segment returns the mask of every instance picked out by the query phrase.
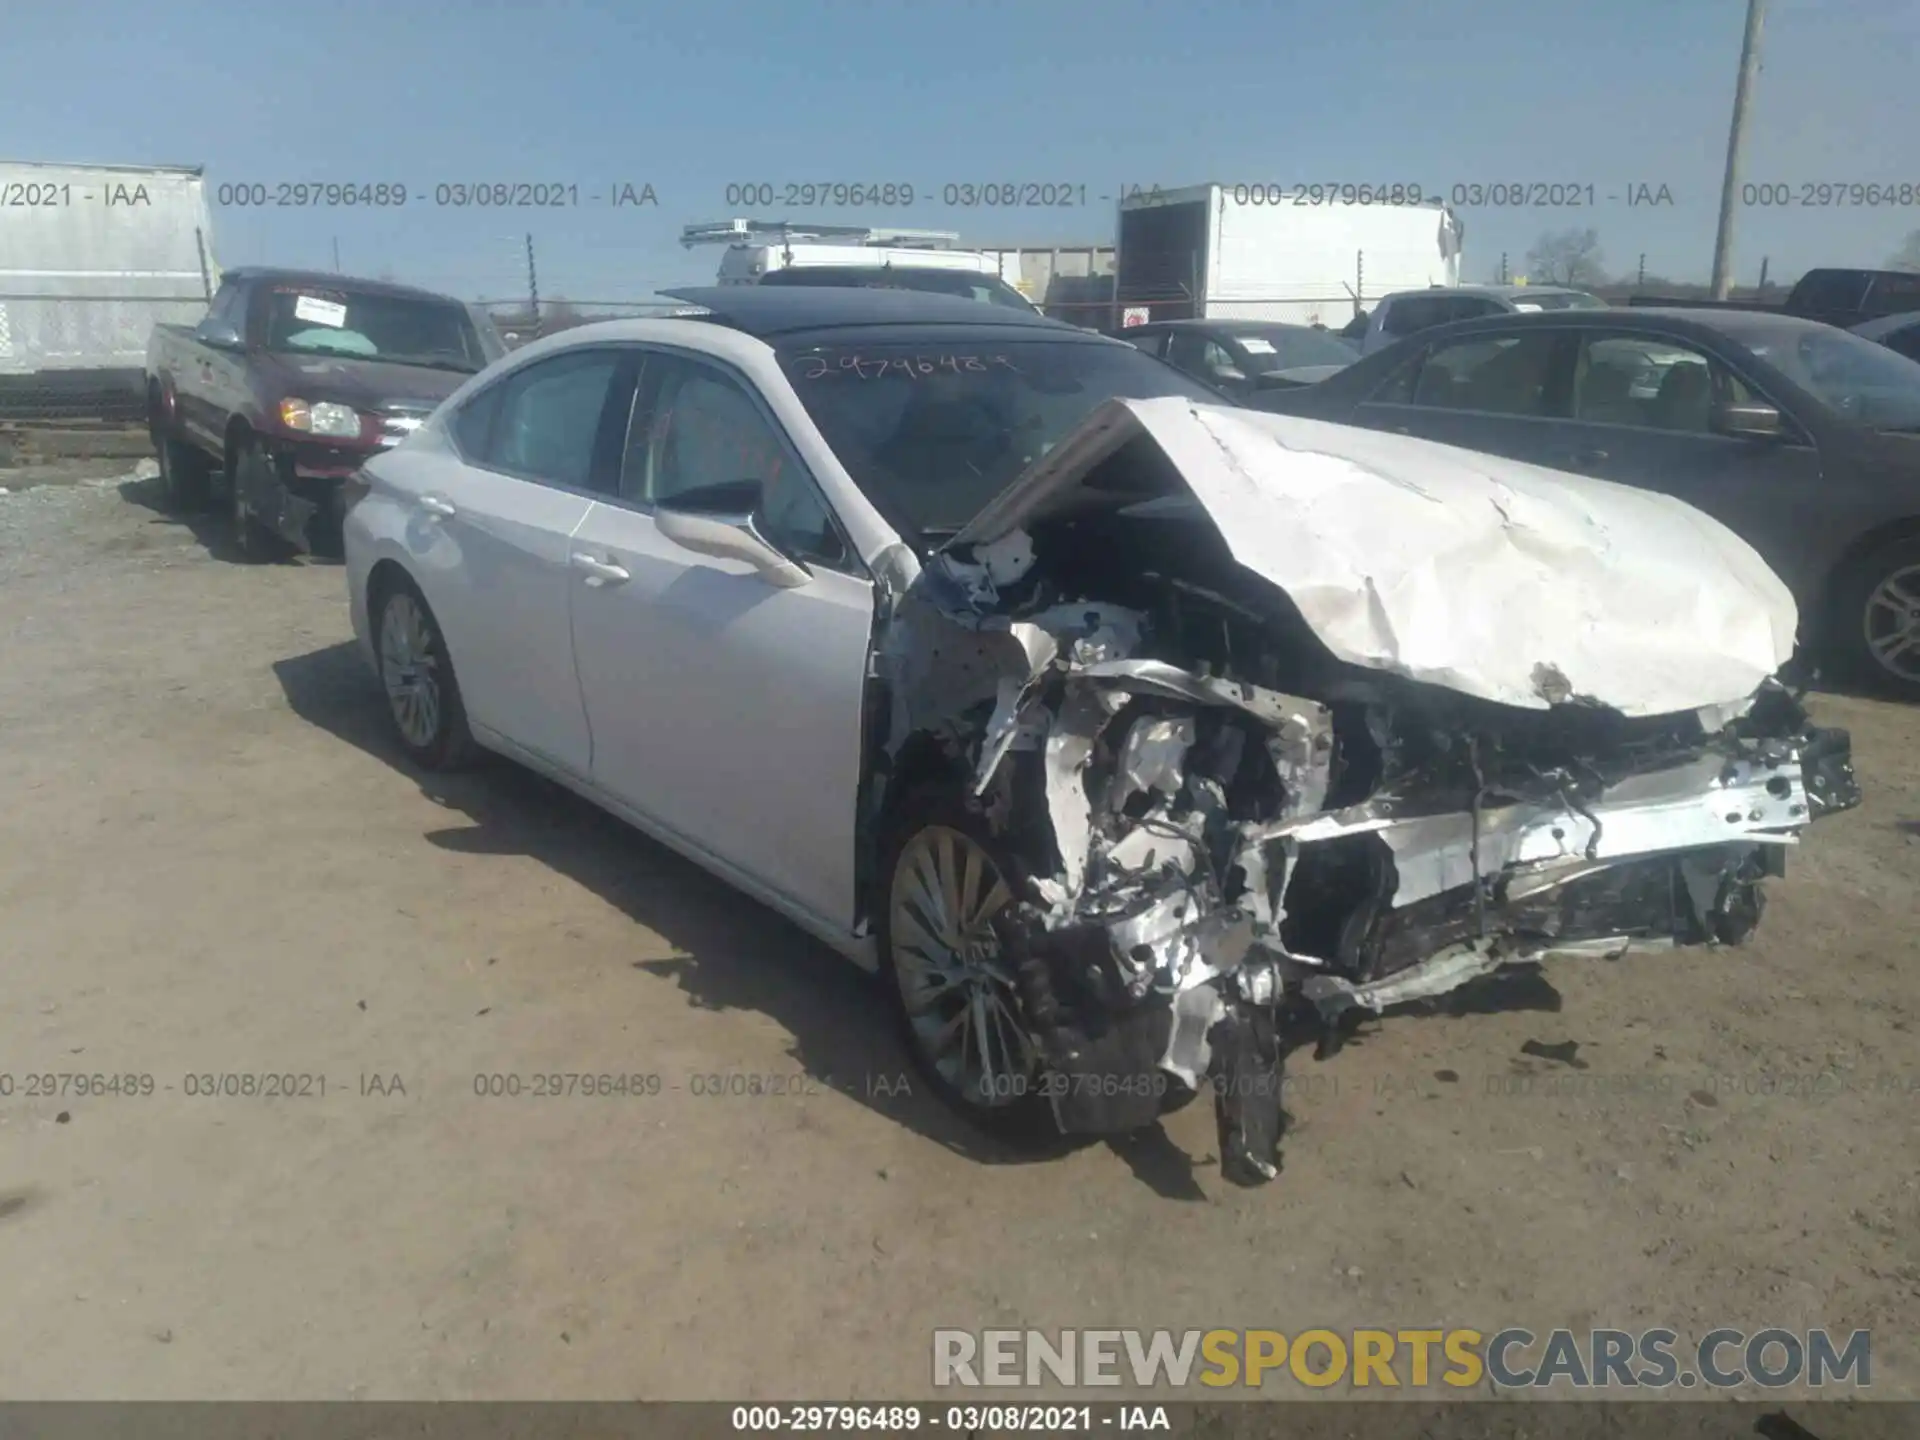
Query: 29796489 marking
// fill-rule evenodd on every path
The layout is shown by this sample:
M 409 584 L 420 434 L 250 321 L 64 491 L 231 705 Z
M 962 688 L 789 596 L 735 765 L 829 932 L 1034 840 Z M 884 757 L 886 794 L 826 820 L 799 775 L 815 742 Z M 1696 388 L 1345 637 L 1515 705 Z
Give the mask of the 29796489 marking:
M 732 1407 L 731 1428 L 735 1431 L 784 1431 L 807 1432 L 884 1433 L 919 1430 L 925 1422 L 921 1408 L 916 1405 L 745 1405 Z
M 985 1082 L 997 1098 L 1015 1098 L 1030 1095 L 1052 1098 L 1080 1095 L 1094 1095 L 1107 1097 L 1144 1095 L 1165 1096 L 1168 1092 L 1170 1082 L 1166 1072 L 1156 1071 L 1150 1074 L 1066 1074 L 1055 1071 L 1047 1071 L 1035 1076 L 1001 1073 L 992 1074 Z
M 150 1096 L 156 1093 L 157 1085 L 153 1074 L 113 1073 L 28 1072 L 17 1076 L 11 1073 L 0 1073 L 0 1098 L 61 1098 L 68 1097 L 91 1098 L 110 1096 Z

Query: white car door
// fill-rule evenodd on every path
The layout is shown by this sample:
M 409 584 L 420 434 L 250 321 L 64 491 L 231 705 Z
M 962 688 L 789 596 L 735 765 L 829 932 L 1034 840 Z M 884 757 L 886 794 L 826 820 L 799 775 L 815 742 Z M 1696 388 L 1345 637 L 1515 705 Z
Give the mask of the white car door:
M 625 354 L 615 348 L 568 351 L 527 365 L 465 400 L 448 427 L 452 444 L 395 451 L 414 515 L 407 527 L 408 561 L 445 633 L 469 718 L 484 742 L 490 731 L 552 765 L 587 775 L 592 747 L 573 663 L 569 612 L 572 536 L 591 509 L 596 462 L 611 484 L 623 430 Z
M 841 933 L 851 928 L 855 904 L 854 837 L 862 753 L 863 695 L 873 608 L 873 586 L 783 430 L 745 378 L 719 364 L 659 350 L 647 353 L 627 432 L 618 496 L 595 503 L 573 540 L 572 639 L 593 737 L 592 775 L 598 785 L 657 823 Z M 760 531 L 807 572 L 801 583 L 784 588 L 747 561 L 693 553 L 663 535 L 654 520 L 660 502 L 735 514 L 754 506 Z

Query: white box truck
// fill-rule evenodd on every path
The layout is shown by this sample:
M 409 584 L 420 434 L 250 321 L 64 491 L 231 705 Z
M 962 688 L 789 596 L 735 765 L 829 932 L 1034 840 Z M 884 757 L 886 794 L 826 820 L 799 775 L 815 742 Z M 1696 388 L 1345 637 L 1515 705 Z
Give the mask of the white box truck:
M 201 168 L 0 161 L 0 419 L 118 418 L 143 414 L 145 349 L 156 322 L 196 323 L 221 276 L 212 254 L 211 220 Z
M 738 218 L 684 226 L 681 239 L 684 246 L 725 244 L 715 283 L 722 286 L 769 283 L 916 289 L 948 294 L 1029 310 L 1034 308 L 1021 292 L 1002 278 L 1003 261 L 999 254 L 959 248 L 957 232 L 911 229 L 760 221 Z
M 1325 192 L 1342 188 L 1214 184 L 1130 193 L 1118 205 L 1115 302 L 1120 326 L 1185 318 L 1249 318 L 1341 328 L 1376 298 L 1392 291 L 1459 284 L 1463 227 L 1451 208 L 1440 202 L 1390 204 L 1333 199 Z

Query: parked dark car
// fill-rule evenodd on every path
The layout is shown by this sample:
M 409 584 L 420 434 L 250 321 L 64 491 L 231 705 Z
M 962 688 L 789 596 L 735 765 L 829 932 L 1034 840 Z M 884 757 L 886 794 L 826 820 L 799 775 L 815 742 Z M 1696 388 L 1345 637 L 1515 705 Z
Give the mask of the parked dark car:
M 951 295 L 1031 313 L 1037 308 L 1015 288 L 996 276 L 958 269 L 887 265 L 810 265 L 771 270 L 756 283 L 774 286 L 808 286 L 832 288 L 883 288 Z
M 1156 321 L 1120 330 L 1119 337 L 1238 399 L 1261 389 L 1293 387 L 1318 383 L 1359 358 L 1359 348 L 1326 328 L 1246 319 Z
M 463 382 L 506 351 L 490 320 L 457 299 L 405 286 L 324 273 L 248 268 L 229 271 L 199 326 L 156 324 L 147 352 L 147 411 L 166 499 L 179 512 L 201 510 L 220 499 L 230 504 L 237 545 L 250 558 L 262 558 L 285 545 L 312 550 L 338 528 L 341 483 L 369 457 L 401 440 Z
M 1713 301 L 1654 296 L 1633 296 L 1627 303 L 1633 307 L 1719 309 L 1791 315 L 1848 329 L 1873 318 L 1920 311 L 1920 272 L 1824 267 L 1810 270 L 1794 285 L 1780 305 L 1753 301 Z
M 1755 547 L 1793 591 L 1801 610 L 1801 642 L 1806 651 L 1909 698 L 1920 698 L 1920 364 L 1843 330 L 1794 317 L 1727 310 L 1612 309 L 1500 316 L 1430 330 L 1360 361 L 1317 386 L 1255 395 L 1252 407 L 1408 434 L 1671 494 L 1720 519 Z
M 1607 302 L 1584 290 L 1552 285 L 1443 286 L 1384 295 L 1362 325 L 1357 318 L 1341 333 L 1357 340 L 1363 353 L 1374 353 L 1407 336 L 1448 323 L 1507 313 L 1604 308 Z
M 1851 327 L 1852 333 L 1892 350 L 1910 359 L 1920 361 L 1920 312 L 1909 312 L 1881 317 Z

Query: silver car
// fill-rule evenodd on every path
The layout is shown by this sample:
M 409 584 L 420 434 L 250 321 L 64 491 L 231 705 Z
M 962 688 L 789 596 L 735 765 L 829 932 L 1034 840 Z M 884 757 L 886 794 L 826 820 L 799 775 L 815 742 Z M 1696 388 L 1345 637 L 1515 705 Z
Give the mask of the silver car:
M 367 464 L 344 529 L 351 615 L 403 749 L 423 767 L 455 767 L 491 750 L 547 774 L 716 872 L 883 977 L 912 1057 L 951 1105 L 1010 1138 L 1129 1131 L 1210 1090 L 1228 1176 L 1256 1184 L 1277 1172 L 1282 1020 L 1296 1010 L 1330 1027 L 1521 961 L 1743 939 L 1808 820 L 1856 800 L 1845 733 L 1819 731 L 1771 677 L 1792 645 L 1793 601 L 1747 545 L 1681 502 L 1415 440 L 1237 409 L 1127 344 L 1006 308 L 896 291 L 732 287 L 675 293 L 705 314 L 584 326 L 519 350 L 464 386 L 406 441 Z

